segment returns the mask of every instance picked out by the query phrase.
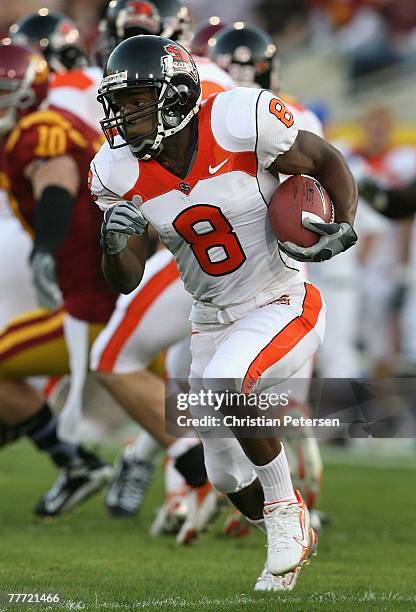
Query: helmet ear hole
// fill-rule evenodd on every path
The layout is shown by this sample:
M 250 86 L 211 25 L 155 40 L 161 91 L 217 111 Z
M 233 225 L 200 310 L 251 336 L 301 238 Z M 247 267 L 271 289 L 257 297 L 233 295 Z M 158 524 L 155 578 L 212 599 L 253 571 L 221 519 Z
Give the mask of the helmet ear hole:
M 176 89 L 179 95 L 179 103 L 181 106 L 186 104 L 188 101 L 190 94 L 189 88 L 185 85 L 183 84 L 179 84 Z

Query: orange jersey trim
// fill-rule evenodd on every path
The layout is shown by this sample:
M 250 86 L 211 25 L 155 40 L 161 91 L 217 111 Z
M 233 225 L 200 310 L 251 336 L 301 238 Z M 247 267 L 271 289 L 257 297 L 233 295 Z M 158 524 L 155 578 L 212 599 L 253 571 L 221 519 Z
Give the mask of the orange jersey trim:
M 176 189 L 180 191 L 180 185 L 186 183 L 191 191 L 201 181 L 212 177 L 212 168 L 219 168 L 215 172 L 216 177 L 232 171 L 241 171 L 256 178 L 257 172 L 257 159 L 254 151 L 232 152 L 222 148 L 214 138 L 211 125 L 211 117 L 212 109 L 216 96 L 211 96 L 201 108 L 199 114 L 198 137 L 198 150 L 195 162 L 189 174 L 182 179 L 170 172 L 155 160 L 139 163 L 139 176 L 135 184 L 127 193 L 123 195 L 123 199 L 130 201 L 134 195 L 140 195 L 144 202 L 162 195 Z
M 254 385 L 264 372 L 288 354 L 315 326 L 322 308 L 322 298 L 318 289 L 309 283 L 305 283 L 305 295 L 302 310 L 302 314 L 296 317 L 281 330 L 260 352 L 254 359 L 250 365 L 244 378 L 242 388 L 242 393 L 249 393 L 253 389 Z
M 205 100 L 209 97 L 214 94 L 217 94 L 226 91 L 226 89 L 218 83 L 213 81 L 205 80 L 201 82 L 202 94 L 202 99 Z
M 70 87 L 81 90 L 84 90 L 88 88 L 93 84 L 93 80 L 89 77 L 81 70 L 72 70 L 62 73 L 56 73 L 54 78 L 50 86 L 51 88 Z

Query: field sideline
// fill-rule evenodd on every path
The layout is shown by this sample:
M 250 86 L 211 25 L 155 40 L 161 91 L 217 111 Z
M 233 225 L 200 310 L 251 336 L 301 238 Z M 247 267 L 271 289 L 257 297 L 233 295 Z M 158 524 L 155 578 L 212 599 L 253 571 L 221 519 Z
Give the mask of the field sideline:
M 55 473 L 46 460 L 24 440 L 2 450 L 0 466 L 0 589 L 4 592 L 59 592 L 63 597 L 65 610 L 167 610 L 171 609 L 276 611 L 355 610 L 416 610 L 416 592 L 414 558 L 416 541 L 414 520 L 416 503 L 415 472 L 407 467 L 414 463 L 414 457 L 391 468 L 385 459 L 382 468 L 367 463 L 364 468 L 347 456 L 344 464 L 339 454 L 334 461 L 329 458 L 320 506 L 336 519 L 336 525 L 326 528 L 321 538 L 318 556 L 302 571 L 297 589 L 291 594 L 256 594 L 251 589 L 263 565 L 265 552 L 261 535 L 256 533 L 239 541 L 225 541 L 221 534 L 221 518 L 213 530 L 188 549 L 178 548 L 171 539 L 153 540 L 146 534 L 155 506 L 161 499 L 162 483 L 160 478 L 154 484 L 139 517 L 125 521 L 114 521 L 107 517 L 101 497 L 94 498 L 65 518 L 46 521 L 36 520 L 30 511 L 38 497 L 53 480 Z M 0 603 L 0 610 L 56 610 L 57 607 L 21 605 L 8 607 Z

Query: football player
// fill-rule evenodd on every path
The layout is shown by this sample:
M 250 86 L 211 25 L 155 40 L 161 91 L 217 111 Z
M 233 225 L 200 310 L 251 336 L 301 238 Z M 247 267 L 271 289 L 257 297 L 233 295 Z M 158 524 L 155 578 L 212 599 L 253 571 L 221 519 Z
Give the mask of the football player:
M 8 118 L 10 131 L 4 150 L 4 170 L 14 211 L 34 239 L 31 262 L 35 278 L 42 266 L 42 277 L 53 290 L 44 289 L 48 299 L 58 296 L 54 273 L 56 253 L 63 292 L 68 311 L 75 313 L 78 307 L 82 308 L 73 286 L 83 279 L 75 278 L 70 263 L 65 264 L 61 252 L 66 251 L 68 260 L 74 258 L 70 242 L 66 237 L 67 225 L 73 206 L 85 201 L 89 193 L 81 187 L 84 176 L 78 171 L 82 155 L 93 154 L 85 139 L 70 120 L 54 111 L 35 112 L 47 96 L 48 66 L 42 57 L 15 45 L 0 45 L 0 96 L 3 118 Z M 91 453 L 57 433 L 57 426 L 49 406 L 40 392 L 23 380 L 27 376 L 60 373 L 64 363 L 67 370 L 68 356 L 63 341 L 63 311 L 42 309 L 24 314 L 10 322 L 0 335 L 0 416 L 7 427 L 29 436 L 39 449 L 45 451 L 62 471 L 55 494 L 42 498 L 35 510 L 38 514 L 54 514 L 70 507 L 102 486 L 110 476 L 110 468 Z M 103 312 L 95 311 L 91 322 L 98 324 L 106 309 L 111 309 L 115 295 L 103 285 L 101 291 Z M 86 277 L 100 282 L 94 267 L 97 261 L 89 255 L 94 242 L 89 236 L 84 239 L 87 254 L 92 264 Z M 99 225 L 94 215 L 85 216 L 90 231 Z M 48 179 L 44 172 L 50 165 L 52 173 Z M 45 257 L 49 258 L 47 266 L 38 264 Z M 97 334 L 97 326 L 92 326 L 91 335 Z M 43 295 L 42 282 L 37 291 Z M 78 201 L 75 196 L 79 188 Z
M 394 355 L 400 344 L 404 352 L 414 353 L 416 330 L 414 322 L 414 294 L 410 280 L 412 276 L 411 239 L 412 233 L 409 221 L 396 223 L 367 209 L 368 217 L 372 215 L 376 218 L 372 224 L 380 224 L 380 229 L 362 252 L 362 272 L 364 281 L 360 287 L 360 332 L 366 355 L 365 366 L 372 375 L 383 377 L 390 376 L 395 363 Z M 359 183 L 364 180 L 377 182 L 387 191 L 391 189 L 395 190 L 412 180 L 416 172 L 416 153 L 413 147 L 393 144 L 394 118 L 391 112 L 382 106 L 368 108 L 361 118 L 362 139 L 358 146 L 353 147 L 343 146 L 351 169 Z M 391 245 L 389 251 L 385 249 L 386 239 Z
M 192 57 L 178 43 L 156 36 L 136 36 L 120 43 L 109 56 L 99 94 L 106 116 L 101 125 L 108 141 L 92 161 L 91 191 L 105 215 L 102 228 L 103 270 L 110 285 L 126 295 L 137 287 L 144 273 L 148 223 L 152 224 L 169 250 L 173 253 L 184 284 L 195 300 L 191 310 L 192 336 L 191 388 L 198 391 L 198 381 L 222 391 L 229 388 L 243 393 L 260 392 L 272 385 L 274 380 L 292 377 L 314 355 L 324 333 L 324 306 L 319 290 L 302 279 L 293 259 L 301 261 L 324 261 L 352 246 L 357 240 L 352 226 L 357 202 L 356 184 L 342 155 L 315 134 L 297 129 L 292 115 L 280 99 L 263 89 L 238 88 L 211 97 L 202 107 L 199 75 Z M 268 540 L 267 569 L 274 575 L 283 575 L 295 570 L 310 556 L 316 545 L 316 536 L 309 524 L 309 513 L 299 493 L 294 491 L 283 446 L 274 438 L 245 438 L 237 429 L 219 432 L 211 427 L 197 429 L 204 446 L 205 464 L 210 481 L 238 507 L 250 521 L 264 525 Z M 288 243 L 278 244 L 267 223 L 267 204 L 279 183 L 279 175 L 304 173 L 316 177 L 330 194 L 336 210 L 336 224 L 315 224 L 305 219 L 304 224 L 321 235 L 316 245 L 307 248 Z M 289 296 L 285 303 L 275 303 L 282 294 Z
M 50 74 L 50 79 L 48 91 L 48 103 L 71 112 L 76 109 L 79 117 L 90 127 L 97 132 L 94 146 L 98 146 L 100 135 L 99 121 L 102 113 L 101 108 L 96 99 L 96 91 L 102 76 L 102 71 L 99 67 L 89 66 L 85 50 L 76 24 L 64 14 L 44 8 L 42 8 L 21 18 L 9 28 L 9 35 L 12 42 L 43 55 L 48 63 Z

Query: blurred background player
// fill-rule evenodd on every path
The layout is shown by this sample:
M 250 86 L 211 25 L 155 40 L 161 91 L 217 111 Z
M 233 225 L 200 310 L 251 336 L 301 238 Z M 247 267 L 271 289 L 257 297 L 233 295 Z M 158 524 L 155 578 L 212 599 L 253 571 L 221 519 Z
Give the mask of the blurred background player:
M 55 253 L 58 259 L 58 275 L 68 311 L 79 306 L 78 317 L 85 304 L 80 305 L 74 294 L 72 271 L 63 263 L 61 243 L 65 243 L 68 256 L 75 260 L 74 254 L 65 239 L 70 215 L 79 184 L 78 163 L 74 147 L 80 146 L 80 136 L 69 119 L 53 111 L 37 112 L 47 93 L 48 69 L 46 61 L 42 57 L 15 45 L 0 45 L 0 86 L 4 112 L 10 119 L 10 131 L 4 151 L 4 169 L 15 211 L 34 239 L 31 262 L 38 297 L 51 305 L 51 298 L 60 298 L 55 279 Z M 30 437 L 39 449 L 45 451 L 62 471 L 56 487 L 38 503 L 35 510 L 39 515 L 54 514 L 70 507 L 100 488 L 110 475 L 110 468 L 91 453 L 57 433 L 56 423 L 49 406 L 40 392 L 24 380 L 27 376 L 61 373 L 62 361 L 68 366 L 68 356 L 62 341 L 56 340 L 63 338 L 63 314 L 59 311 L 38 310 L 28 313 L 9 323 L 0 337 L 0 413 L 2 421 Z M 103 286 L 102 294 L 114 303 L 113 293 Z M 48 265 L 37 264 L 44 256 L 48 256 Z M 59 220 L 54 224 L 55 214 L 50 212 L 54 208 L 58 213 Z M 49 164 L 52 164 L 52 174 L 44 174 Z M 80 188 L 79 203 L 87 190 Z M 76 157 L 77 163 L 69 155 L 69 151 Z M 86 142 L 81 149 L 88 149 Z M 40 345 L 41 351 L 35 349 Z
M 85 55 L 80 45 L 79 34 L 74 25 L 66 16 L 42 10 L 25 17 L 9 29 L 18 42 L 30 45 L 30 49 L 41 50 L 59 72 L 54 74 L 52 94 L 49 99 L 48 111 L 37 115 L 13 132 L 8 145 L 9 170 L 14 179 L 10 186 L 16 197 L 27 202 L 19 205 L 26 224 L 35 223 L 35 243 L 31 258 L 35 284 L 40 304 L 53 309 L 58 306 L 61 298 L 55 272 L 55 255 L 58 259 L 59 286 L 64 287 L 65 318 L 61 310 L 25 316 L 23 338 L 15 333 L 16 321 L 10 322 L 2 335 L 4 350 L 1 355 L 2 377 L 26 376 L 32 374 L 63 374 L 69 371 L 69 359 L 71 367 L 69 395 L 58 421 L 60 435 L 74 443 L 78 442 L 90 345 L 111 312 L 115 297 L 104 282 L 99 267 L 99 248 L 89 230 L 92 223 L 100 223 L 100 219 L 88 204 L 89 200 L 85 176 L 90 160 L 102 141 L 97 130 L 99 114 L 94 81 L 100 71 L 86 68 Z M 82 497 L 68 470 L 37 507 L 38 514 L 57 514 L 67 509 Z M 26 183 L 21 181 L 26 171 L 15 160 L 35 167 L 35 176 L 42 176 L 40 186 L 30 176 L 34 193 L 40 197 L 33 220 L 31 195 Z M 18 391 L 24 383 L 13 382 L 13 394 L 9 388 L 9 401 L 19 404 Z M 74 192 L 68 195 L 53 191 L 58 180 Z M 60 209 L 50 200 L 43 204 L 43 192 L 63 203 Z M 110 472 L 106 466 L 101 471 L 104 476 L 94 489 L 103 485 Z M 54 347 L 50 345 L 50 335 L 45 334 L 45 321 L 48 331 L 53 330 Z M 83 265 L 74 267 L 74 248 Z M 143 414 L 145 422 L 153 412 L 150 406 Z M 162 420 L 156 429 L 163 441 Z M 34 406 L 39 400 L 39 394 L 31 399 Z M 26 339 L 29 335 L 31 339 L 29 355 Z M 90 293 L 83 286 L 89 279 Z M 70 203 L 70 195 L 76 196 L 75 204 Z M 161 419 L 162 408 L 156 419 Z M 68 244 L 72 235 L 72 246 Z M 89 321 L 90 327 L 83 323 Z
M 193 35 L 190 46 L 190 51 L 193 56 L 197 56 L 201 58 L 208 58 L 209 50 L 209 43 L 213 36 L 223 29 L 228 26 L 217 16 L 211 16 L 208 20 L 200 22 L 195 26 Z
M 80 33 L 75 23 L 64 14 L 44 8 L 24 16 L 10 27 L 9 32 L 10 39 L 14 43 L 41 53 L 48 63 L 51 74 L 48 95 L 48 103 L 72 112 L 76 109 L 81 119 L 91 128 L 97 132 L 97 139 L 100 139 L 99 126 L 99 120 L 101 116 L 101 109 L 96 99 L 96 93 L 102 74 L 101 69 L 90 65 L 87 56 Z
M 365 225 L 370 220 L 374 238 L 361 249 L 361 275 L 362 279 L 359 298 L 361 303 L 359 335 L 363 344 L 364 354 L 362 369 L 368 376 L 385 377 L 393 374 L 397 356 L 401 348 L 406 351 L 404 347 L 414 343 L 411 337 L 415 338 L 414 306 L 414 295 L 412 291 L 405 296 L 407 270 L 411 270 L 412 252 L 414 248 L 414 233 L 412 229 L 412 221 L 407 220 L 397 223 L 382 218 L 364 206 L 361 206 Z M 363 137 L 360 144 L 354 148 L 343 147 L 351 168 L 359 182 L 365 180 L 374 180 L 385 188 L 397 188 L 405 184 L 416 175 L 416 154 L 414 148 L 407 146 L 398 146 L 393 144 L 394 119 L 390 112 L 382 106 L 371 106 L 361 119 Z M 389 249 L 385 248 L 386 242 L 390 244 Z
M 182 0 L 156 0 L 151 2 L 131 0 L 113 0 L 108 6 L 105 21 L 101 23 L 100 32 L 103 48 L 107 49 L 108 55 L 117 44 L 130 37 L 141 34 L 156 34 L 177 41 L 186 48 L 189 48 L 193 36 L 191 28 L 188 10 Z M 213 93 L 231 88 L 234 84 L 231 78 L 217 66 L 206 58 L 200 58 L 196 56 L 195 61 L 198 67 L 203 85 L 202 93 L 204 100 Z

